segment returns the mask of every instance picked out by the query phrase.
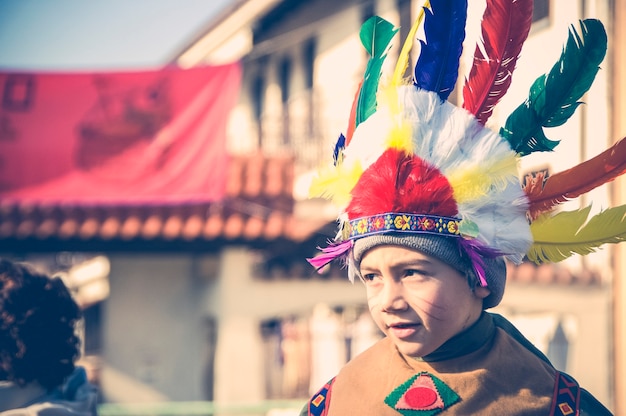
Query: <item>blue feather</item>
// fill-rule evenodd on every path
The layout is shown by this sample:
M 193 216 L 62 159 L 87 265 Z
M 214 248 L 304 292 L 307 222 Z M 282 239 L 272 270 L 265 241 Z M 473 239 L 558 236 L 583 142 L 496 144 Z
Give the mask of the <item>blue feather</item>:
M 421 89 L 437 92 L 442 100 L 446 100 L 454 88 L 458 75 L 459 62 L 462 50 L 462 46 L 465 36 L 465 28 L 467 17 L 468 0 L 431 0 L 431 9 L 425 9 L 424 33 L 426 37 L 425 41 L 420 40 L 421 46 L 420 55 L 416 64 L 414 74 L 414 84 Z
M 344 135 L 342 134 L 341 133 L 335 145 L 333 153 L 333 157 L 334 165 L 337 166 L 340 161 L 340 156 L 342 156 L 344 147 L 345 149 L 345 143 L 346 139 Z

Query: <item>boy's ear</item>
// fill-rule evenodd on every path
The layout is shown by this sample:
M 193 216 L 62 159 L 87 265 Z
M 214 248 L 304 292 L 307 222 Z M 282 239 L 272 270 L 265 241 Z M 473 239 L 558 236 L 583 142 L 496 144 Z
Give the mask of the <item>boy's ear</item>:
M 481 286 L 477 284 L 473 291 L 475 295 L 476 296 L 481 299 L 483 299 L 490 295 L 491 291 L 486 287 Z

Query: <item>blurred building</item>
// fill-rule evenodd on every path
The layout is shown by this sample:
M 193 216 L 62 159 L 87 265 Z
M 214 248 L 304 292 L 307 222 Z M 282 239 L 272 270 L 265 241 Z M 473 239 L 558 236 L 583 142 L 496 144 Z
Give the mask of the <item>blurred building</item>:
M 0 212 L 0 251 L 66 270 L 99 254 L 109 259 L 106 295 L 86 305 L 86 346 L 88 355 L 97 355 L 105 401 L 122 402 L 165 400 L 211 400 L 228 403 L 305 397 L 332 376 L 342 364 L 380 337 L 368 316 L 363 287 L 346 282 L 345 271 L 336 267 L 316 275 L 304 260 L 335 233 L 335 210 L 324 201 L 306 199 L 308 183 L 316 168 L 328 161 L 337 135 L 345 130 L 352 100 L 367 58 L 358 38 L 359 26 L 375 13 L 400 26 L 400 39 L 404 39 L 423 2 L 416 0 L 237 0 L 207 26 L 207 30 L 172 60 L 182 67 L 240 60 L 244 69 L 242 91 L 229 121 L 228 146 L 234 160 L 230 167 L 227 197 L 220 205 L 99 210 L 97 216 L 65 207 L 10 206 Z M 624 358 L 619 356 L 624 344 L 623 300 L 613 296 L 612 286 L 623 273 L 623 265 L 610 249 L 585 258 L 575 258 L 557 265 L 509 267 L 507 294 L 496 311 L 510 318 L 559 368 L 566 371 L 612 409 L 617 409 L 624 390 Z M 599 17 L 607 26 L 610 49 L 595 83 L 576 114 L 563 128 L 553 129 L 552 139 L 562 139 L 558 158 L 546 154 L 525 162 L 524 172 L 547 171 L 558 172 L 601 151 L 625 132 L 617 111 L 624 108 L 610 85 L 619 85 L 618 69 L 624 59 L 614 45 L 618 44 L 621 0 L 535 0 L 535 21 L 506 99 L 498 106 L 490 123 L 497 129 L 513 109 L 525 99 L 533 79 L 550 70 L 567 38 L 568 25 L 586 17 Z M 606 186 L 584 200 L 568 202 L 569 210 L 593 201 L 595 208 L 618 202 Z M 470 1 L 470 26 L 478 29 L 485 1 Z M 467 32 L 466 50 L 473 52 L 478 33 Z M 96 226 L 88 240 L 76 232 Z M 469 58 L 465 57 L 459 74 L 467 74 Z M 395 42 L 389 62 L 397 55 L 399 42 Z M 458 90 L 450 99 L 461 101 Z

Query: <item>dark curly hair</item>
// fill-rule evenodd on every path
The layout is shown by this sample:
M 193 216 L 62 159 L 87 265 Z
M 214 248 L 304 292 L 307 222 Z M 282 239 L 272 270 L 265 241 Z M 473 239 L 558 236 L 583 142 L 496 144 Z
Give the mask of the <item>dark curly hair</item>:
M 74 371 L 74 364 L 79 355 L 79 339 L 75 333 L 75 326 L 81 316 L 80 310 L 61 279 L 39 273 L 26 264 L 0 259 L 0 380 L 11 381 L 21 386 L 35 381 L 49 390 L 61 384 Z

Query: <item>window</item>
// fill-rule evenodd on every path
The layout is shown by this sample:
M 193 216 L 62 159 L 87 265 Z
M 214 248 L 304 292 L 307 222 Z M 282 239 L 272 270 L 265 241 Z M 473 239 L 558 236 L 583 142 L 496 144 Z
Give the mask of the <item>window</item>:
M 307 119 L 306 126 L 307 124 L 306 137 L 313 139 L 315 130 L 314 107 L 314 69 L 316 53 L 316 40 L 313 38 L 306 40 L 303 46 L 302 56 L 303 62 L 305 83 L 305 87 L 307 91 Z
M 278 71 L 279 75 L 279 82 L 281 90 L 281 95 L 283 105 L 289 100 L 290 94 L 290 86 L 292 70 L 292 62 L 290 57 L 284 57 L 280 62 Z
M 548 344 L 547 355 L 550 360 L 556 368 L 565 371 L 568 367 L 569 342 L 561 321 L 559 321 L 553 335 Z
M 294 399 L 308 396 L 310 391 L 319 389 L 322 385 L 338 372 L 345 363 L 381 339 L 383 335 L 372 319 L 366 305 L 347 305 L 331 307 L 325 304 L 317 304 L 309 314 L 276 317 L 261 323 L 260 328 L 264 345 L 266 394 L 269 399 Z
M 265 86 L 266 82 L 263 74 L 259 73 L 253 79 L 251 83 L 251 98 L 254 117 L 257 123 L 258 147 L 261 148 L 263 141 L 263 135 L 262 116 L 264 109 L 264 104 Z
M 253 79 L 251 87 L 251 91 L 254 115 L 257 120 L 260 119 L 263 112 L 263 104 L 265 85 L 265 78 L 261 74 L 257 74 L 257 76 Z
M 306 41 L 303 46 L 303 63 L 305 74 L 305 87 L 310 90 L 313 89 L 314 79 L 314 68 L 316 49 L 316 43 L 315 39 L 311 38 Z
M 534 23 L 549 18 L 550 12 L 550 0 L 534 0 L 533 12 L 533 16 L 532 21 Z
M 366 1 L 363 5 L 361 11 L 362 22 L 366 21 L 371 17 L 375 15 L 374 2 L 371 0 L 370 1 Z

